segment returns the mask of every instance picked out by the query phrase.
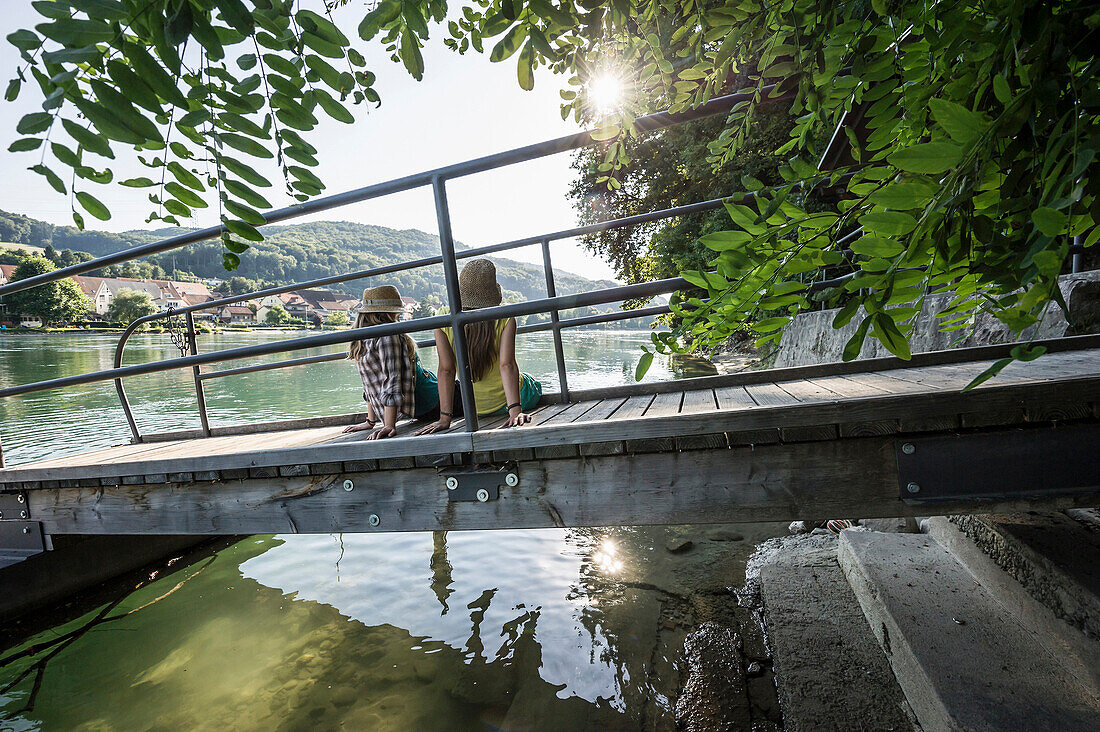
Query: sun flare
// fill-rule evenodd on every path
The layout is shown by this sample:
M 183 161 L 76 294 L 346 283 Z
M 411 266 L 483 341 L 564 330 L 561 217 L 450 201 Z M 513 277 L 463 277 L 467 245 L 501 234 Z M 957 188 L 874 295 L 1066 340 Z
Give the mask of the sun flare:
M 621 106 L 624 100 L 625 84 L 621 78 L 613 74 L 605 72 L 594 77 L 588 82 L 587 95 L 590 105 L 597 114 L 604 115 L 613 112 Z
M 595 564 L 600 570 L 607 574 L 619 574 L 623 568 L 623 561 L 618 555 L 618 548 L 614 540 L 609 537 L 604 537 L 600 542 L 592 557 Z

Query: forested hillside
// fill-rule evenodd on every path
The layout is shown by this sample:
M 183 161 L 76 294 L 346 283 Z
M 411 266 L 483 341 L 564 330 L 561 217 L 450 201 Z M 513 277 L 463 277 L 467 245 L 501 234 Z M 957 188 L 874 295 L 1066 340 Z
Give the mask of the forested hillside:
M 263 283 L 280 284 L 307 280 L 409 260 L 428 257 L 439 254 L 438 237 L 418 230 L 395 230 L 384 227 L 347 222 L 319 222 L 265 227 L 266 240 L 253 244 L 242 257 L 240 266 L 233 274 Z M 0 241 L 19 243 L 99 256 L 180 233 L 185 230 L 132 231 L 119 234 L 53 226 L 27 217 L 0 211 Z M 221 267 L 221 244 L 216 239 L 146 258 L 148 262 L 163 269 L 166 277 L 187 272 L 201 278 L 226 278 L 231 275 Z M 541 267 L 495 257 L 500 283 L 512 300 L 545 297 L 545 282 Z M 431 294 L 444 295 L 442 267 L 438 266 L 384 276 L 385 282 L 396 285 L 407 296 L 419 299 Z M 555 274 L 559 295 L 612 286 L 613 282 L 592 280 L 560 271 Z M 357 295 L 368 282 L 361 281 L 331 288 Z

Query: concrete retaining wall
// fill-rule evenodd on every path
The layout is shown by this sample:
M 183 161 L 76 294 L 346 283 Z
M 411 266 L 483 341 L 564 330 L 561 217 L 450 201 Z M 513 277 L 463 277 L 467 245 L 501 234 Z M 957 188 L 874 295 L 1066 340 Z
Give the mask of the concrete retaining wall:
M 1100 269 L 1074 275 L 1066 275 L 1061 278 L 1061 289 L 1070 311 L 1075 328 L 1071 329 L 1060 307 L 1052 305 L 1043 321 L 1017 336 L 999 321 L 989 315 L 979 314 L 973 333 L 961 338 L 962 331 L 940 333 L 938 316 L 951 300 L 952 294 L 938 294 L 925 299 L 910 342 L 913 353 L 933 351 L 1030 339 L 1033 335 L 1041 339 L 1068 335 L 1100 332 Z M 799 314 L 784 332 L 774 367 L 789 367 L 842 361 L 843 347 L 854 333 L 862 319 L 862 309 L 845 328 L 834 329 L 832 325 L 837 309 Z M 875 339 L 869 335 L 858 358 L 888 357 L 892 355 Z

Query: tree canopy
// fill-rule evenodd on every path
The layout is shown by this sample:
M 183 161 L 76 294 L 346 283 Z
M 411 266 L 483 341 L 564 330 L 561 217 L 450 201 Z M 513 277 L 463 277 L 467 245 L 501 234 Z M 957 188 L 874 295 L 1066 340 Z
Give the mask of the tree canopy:
M 11 294 L 4 299 L 10 312 L 29 315 L 39 318 L 46 325 L 59 321 L 69 321 L 79 318 L 93 306 L 74 280 L 68 279 L 61 279 L 36 288 Z M 55 265 L 48 259 L 43 256 L 35 254 L 26 257 L 18 264 L 12 274 L 11 280 L 16 281 L 39 275 L 56 269 Z
M 1100 239 L 1100 179 L 1094 158 L 1100 145 L 1097 40 L 1100 10 L 1086 0 L 784 0 L 611 0 L 482 0 L 455 10 L 443 0 L 381 0 L 361 19 L 358 38 L 380 44 L 418 80 L 425 71 L 421 48 L 432 27 L 446 24 L 448 46 L 459 52 L 489 52 L 490 61 L 516 63 L 518 85 L 531 89 L 537 67 L 564 75 L 562 115 L 591 120 L 597 80 L 615 77 L 629 88 L 624 103 L 601 113 L 602 157 L 595 182 L 616 189 L 638 132 L 629 122 L 635 114 L 656 109 L 686 110 L 734 90 L 747 92 L 708 147 L 709 161 L 718 168 L 748 147 L 761 109 L 782 100 L 795 120 L 788 140 L 777 148 L 784 185 L 768 188 L 752 177 L 742 182 L 752 195 L 727 206 L 733 224 L 700 240 L 714 253 L 705 270 L 683 273 L 708 292 L 676 332 L 657 339 L 665 350 L 712 342 L 749 321 L 765 341 L 776 340 L 793 313 L 807 305 L 807 285 L 830 268 L 847 266 L 854 275 L 837 294 L 838 324 L 862 318 L 847 353 L 855 353 L 870 332 L 900 357 L 908 357 L 907 333 L 925 294 L 951 286 L 958 293 L 942 325 L 963 328 L 983 309 L 1019 331 L 1036 321 L 1060 296 L 1056 284 L 1074 236 L 1087 248 Z M 110 216 L 88 187 L 113 182 L 109 164 L 118 147 L 133 146 L 154 177 L 122 181 L 123 185 L 153 188 L 154 217 L 176 224 L 215 191 L 224 226 L 225 265 L 233 269 L 250 241 L 259 241 L 269 179 L 253 165 L 272 159 L 290 193 L 302 199 L 323 191 L 308 137 L 320 114 L 351 123 L 347 103 L 378 102 L 373 74 L 320 0 L 314 10 L 286 0 L 61 0 L 34 4 L 46 22 L 8 36 L 27 61 L 6 92 L 12 100 L 29 79 L 38 84 L 43 108 L 22 118 L 13 151 L 42 149 L 42 161 L 34 167 L 62 194 L 71 190 L 50 165 L 60 164 L 74 171 L 74 218 Z M 834 127 L 847 147 L 848 162 L 823 174 L 816 163 Z M 831 210 L 805 206 L 808 192 L 825 188 L 838 200 Z
M 744 191 L 743 176 L 750 176 L 768 185 L 784 184 L 777 170 L 784 160 L 773 151 L 785 142 L 792 121 L 785 108 L 778 107 L 761 115 L 755 122 L 757 129 L 750 137 L 751 143 L 732 159 L 715 168 L 710 159 L 708 143 L 721 132 L 725 119 L 718 117 L 691 122 L 650 135 L 625 141 L 631 163 L 618 174 L 619 187 L 611 189 L 599 181 L 603 151 L 595 147 L 577 151 L 573 165 L 577 173 L 569 193 L 582 224 L 590 224 L 728 196 Z M 679 276 L 682 270 L 705 270 L 714 253 L 698 241 L 703 235 L 728 228 L 730 219 L 724 208 L 667 219 L 652 224 L 606 230 L 584 237 L 584 245 L 613 264 L 618 277 L 629 283 Z
M 267 324 L 275 326 L 283 324 L 289 321 L 290 317 L 285 308 L 280 305 L 273 305 L 266 313 L 264 317 Z
M 117 292 L 108 307 L 106 315 L 109 320 L 128 324 L 137 319 L 157 312 L 157 308 L 152 298 L 147 292 L 124 288 Z

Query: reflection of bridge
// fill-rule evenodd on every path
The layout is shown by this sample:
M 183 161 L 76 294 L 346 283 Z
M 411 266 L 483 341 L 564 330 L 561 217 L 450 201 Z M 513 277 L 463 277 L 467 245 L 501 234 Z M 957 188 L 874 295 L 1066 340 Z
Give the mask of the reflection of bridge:
M 423 186 L 434 189 L 442 251 L 440 256 L 240 295 L 143 319 L 185 318 L 183 348 L 191 354 L 160 362 L 123 366 L 123 348 L 136 323 L 120 339 L 114 369 L 1 389 L 2 397 L 114 379 L 134 436 L 134 444 L 0 470 L 0 549 L 12 557 L 40 552 L 51 534 L 228 534 L 284 532 L 380 531 L 752 521 L 835 516 L 896 516 L 1095 500 L 1100 484 L 1097 445 L 1100 395 L 1100 337 L 1084 336 L 1046 342 L 1050 355 L 1034 362 L 1012 364 L 993 381 L 965 393 L 962 388 L 1010 349 L 998 346 L 917 355 L 909 362 L 888 359 L 768 371 L 586 391 L 570 391 L 561 343 L 562 328 L 666 312 L 663 306 L 563 321 L 559 310 L 653 296 L 690 287 L 683 279 L 672 279 L 567 296 L 556 295 L 549 244 L 588 232 L 637 224 L 723 206 L 720 199 L 455 254 L 445 188 L 447 180 L 592 144 L 588 132 L 320 199 L 266 215 L 271 223 Z M 475 413 L 461 326 L 471 322 L 548 312 L 551 322 L 531 328 L 553 330 L 562 393 L 546 395 L 528 428 L 501 431 L 468 418 L 443 434 L 372 441 L 340 432 L 360 414 L 233 427 L 211 427 L 201 386 L 206 379 L 339 358 L 335 354 L 205 372 L 199 367 L 231 360 L 338 344 L 373 336 L 452 326 L 464 413 Z M 438 263 L 443 265 L 450 311 L 447 315 L 199 354 L 192 319 L 194 310 L 310 286 L 348 282 Z M 548 298 L 463 312 L 457 286 L 457 259 L 533 245 L 542 247 Z M 186 367 L 194 373 L 201 429 L 170 434 L 142 435 L 129 409 L 122 378 Z M 219 235 L 216 228 L 178 236 L 0 287 L 1 295 Z M 663 128 L 684 119 L 661 113 L 638 121 L 642 130 Z M 719 113 L 742 98 L 735 94 L 716 100 L 692 116 Z

